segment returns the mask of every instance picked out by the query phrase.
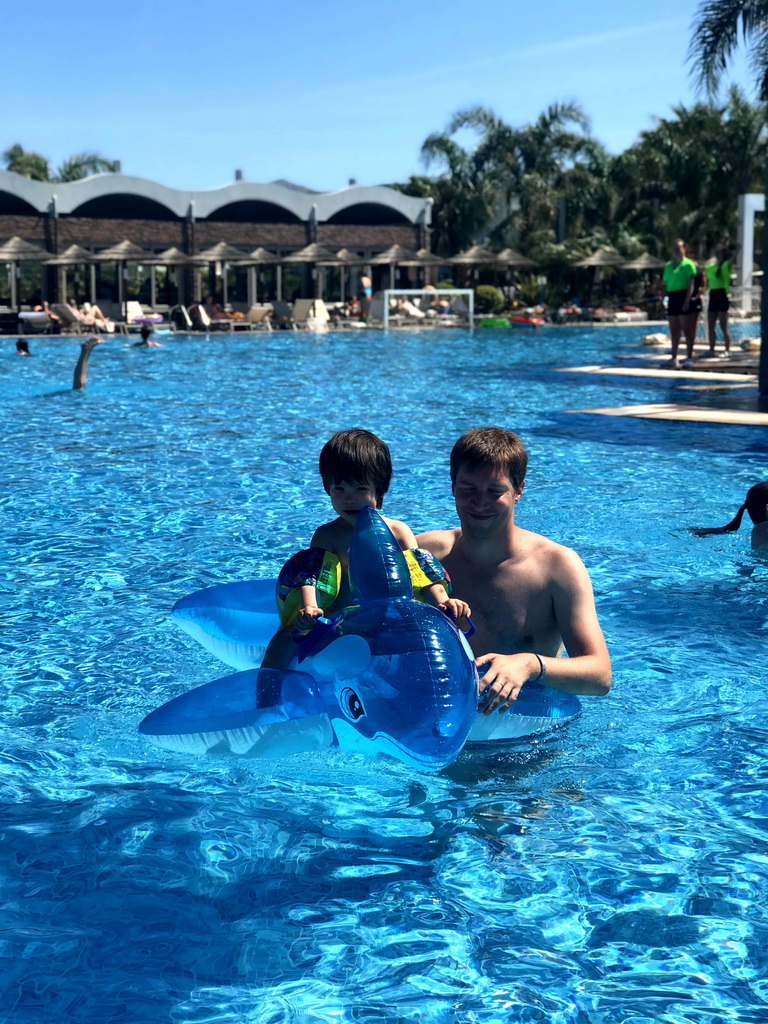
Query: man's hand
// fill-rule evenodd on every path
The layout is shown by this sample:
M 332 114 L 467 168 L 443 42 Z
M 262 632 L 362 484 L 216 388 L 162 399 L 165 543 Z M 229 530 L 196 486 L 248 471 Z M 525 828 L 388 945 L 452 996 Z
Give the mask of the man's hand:
M 479 686 L 481 696 L 478 706 L 478 712 L 488 715 L 496 711 L 503 712 L 508 710 L 516 699 L 524 683 L 537 674 L 540 668 L 538 660 L 534 654 L 526 653 L 507 655 L 490 653 L 475 659 L 479 671 L 484 666 L 488 666 L 484 674 L 480 675 Z
M 464 601 L 453 598 L 449 598 L 437 606 L 439 609 L 450 617 L 457 623 L 463 619 L 468 619 L 471 614 L 470 606 Z

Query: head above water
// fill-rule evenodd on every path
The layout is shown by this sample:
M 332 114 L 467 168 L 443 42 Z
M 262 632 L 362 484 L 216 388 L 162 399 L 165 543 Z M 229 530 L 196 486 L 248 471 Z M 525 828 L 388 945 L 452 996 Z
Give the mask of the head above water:
M 527 470 L 528 454 L 522 441 L 516 434 L 503 428 L 490 426 L 472 430 L 460 437 L 453 447 L 450 458 L 451 484 L 455 486 L 458 473 L 463 468 L 470 470 L 488 467 L 504 472 L 516 489 L 522 488 Z
M 392 462 L 388 446 L 372 432 L 362 429 L 354 428 L 335 433 L 324 446 L 319 456 L 319 469 L 325 491 L 329 494 L 331 486 L 346 483 L 369 483 L 377 499 L 377 508 L 381 508 L 392 478 Z
M 691 528 L 694 535 L 701 536 L 733 532 L 739 530 L 745 510 L 755 526 L 768 521 L 768 479 L 751 487 L 746 494 L 745 500 L 738 510 L 733 520 L 724 526 L 715 528 Z

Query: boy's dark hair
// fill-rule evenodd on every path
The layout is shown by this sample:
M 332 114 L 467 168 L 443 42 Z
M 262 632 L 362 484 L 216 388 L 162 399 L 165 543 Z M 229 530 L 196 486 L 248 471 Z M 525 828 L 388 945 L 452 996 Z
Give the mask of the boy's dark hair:
M 392 462 L 388 446 L 372 432 L 362 429 L 355 428 L 338 432 L 332 436 L 322 449 L 319 458 L 319 468 L 325 490 L 328 494 L 332 485 L 346 482 L 370 482 L 377 498 L 377 508 L 381 508 L 383 499 L 389 488 L 392 475 Z
M 521 487 L 525 479 L 528 460 L 528 454 L 521 439 L 514 432 L 498 427 L 484 427 L 469 431 L 457 440 L 451 452 L 450 461 L 451 484 L 455 486 L 458 472 L 462 467 L 472 470 L 488 466 L 506 473 L 515 488 Z

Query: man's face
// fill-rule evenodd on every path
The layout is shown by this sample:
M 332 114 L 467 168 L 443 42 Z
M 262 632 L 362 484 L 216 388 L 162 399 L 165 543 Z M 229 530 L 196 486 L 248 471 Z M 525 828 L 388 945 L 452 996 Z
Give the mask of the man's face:
M 474 535 L 485 535 L 492 532 L 514 520 L 514 508 L 522 493 L 524 484 L 516 489 L 506 472 L 492 467 L 483 467 L 472 469 L 461 467 L 458 472 L 453 490 L 457 511 L 463 530 Z

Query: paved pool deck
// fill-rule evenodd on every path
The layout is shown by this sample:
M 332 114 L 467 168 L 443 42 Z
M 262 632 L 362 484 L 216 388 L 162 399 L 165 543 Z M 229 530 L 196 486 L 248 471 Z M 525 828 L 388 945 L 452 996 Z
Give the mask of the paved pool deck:
M 574 409 L 568 412 L 649 419 L 762 426 L 768 426 L 768 396 L 760 396 L 758 392 L 758 376 L 759 352 L 735 350 L 729 359 L 709 358 L 707 349 L 696 348 L 693 367 L 678 370 L 666 368 L 663 364 L 669 360 L 669 352 L 665 347 L 650 350 L 638 344 L 637 349 L 617 356 L 617 365 L 595 365 L 560 367 L 555 372 L 562 373 L 606 375 L 648 379 L 650 386 L 656 381 L 677 381 L 675 390 L 700 392 L 707 401 L 706 405 L 669 401 L 669 389 L 665 387 L 664 401 L 639 405 Z M 626 365 L 630 360 L 641 365 Z

